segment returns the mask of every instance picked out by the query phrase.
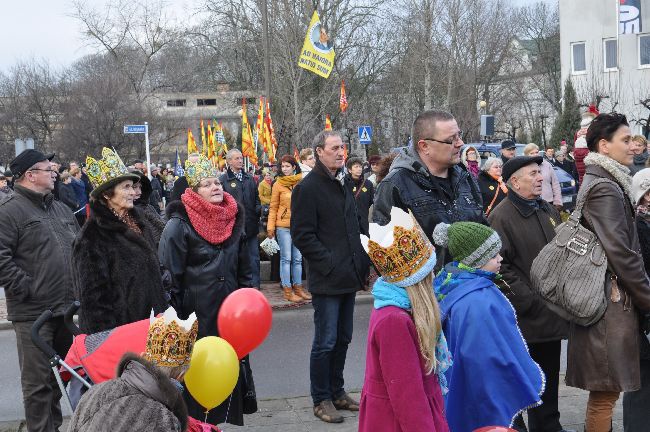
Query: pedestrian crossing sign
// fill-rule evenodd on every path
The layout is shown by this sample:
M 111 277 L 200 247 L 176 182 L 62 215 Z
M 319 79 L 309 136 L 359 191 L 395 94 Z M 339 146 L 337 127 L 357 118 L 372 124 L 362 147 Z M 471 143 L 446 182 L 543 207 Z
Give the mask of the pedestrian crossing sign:
M 365 126 L 359 126 L 358 129 L 359 143 L 363 145 L 367 145 L 371 144 L 372 128 L 372 127 L 367 125 Z

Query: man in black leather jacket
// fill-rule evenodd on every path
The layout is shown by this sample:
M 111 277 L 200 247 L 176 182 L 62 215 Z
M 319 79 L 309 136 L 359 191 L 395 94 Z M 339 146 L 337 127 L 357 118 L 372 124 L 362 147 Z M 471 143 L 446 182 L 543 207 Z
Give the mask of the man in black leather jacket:
M 488 225 L 482 209 L 482 198 L 477 185 L 464 166 L 460 163 L 460 154 L 463 143 L 461 132 L 453 115 L 447 112 L 431 110 L 420 113 L 412 126 L 412 145 L 401 151 L 391 166 L 389 173 L 378 186 L 375 198 L 373 221 L 382 225 L 387 224 L 390 220 L 390 212 L 393 205 L 412 212 L 430 240 L 435 226 L 442 222 L 449 224 L 460 221 L 471 221 Z M 452 259 L 446 250 L 438 247 L 436 251 L 439 257 L 436 270 Z

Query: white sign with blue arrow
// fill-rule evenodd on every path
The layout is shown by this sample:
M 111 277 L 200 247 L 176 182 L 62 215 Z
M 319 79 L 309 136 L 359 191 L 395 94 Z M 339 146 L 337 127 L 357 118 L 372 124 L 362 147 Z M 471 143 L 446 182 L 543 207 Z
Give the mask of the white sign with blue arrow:
M 371 144 L 372 131 L 372 127 L 368 125 L 364 125 L 366 126 L 359 126 L 358 129 L 359 143 L 363 145 L 367 145 Z

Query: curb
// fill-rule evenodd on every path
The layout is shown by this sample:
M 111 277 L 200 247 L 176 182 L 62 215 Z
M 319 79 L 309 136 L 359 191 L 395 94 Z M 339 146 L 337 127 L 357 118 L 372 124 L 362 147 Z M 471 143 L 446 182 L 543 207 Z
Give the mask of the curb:
M 272 307 L 273 312 L 280 312 L 294 310 L 307 305 L 311 305 L 311 301 L 307 301 L 299 303 L 287 303 L 273 304 Z M 372 295 L 357 295 L 355 302 L 357 304 L 364 304 L 371 303 L 373 299 Z M 0 331 L 9 330 L 13 329 L 13 325 L 12 322 L 5 320 L 0 320 Z

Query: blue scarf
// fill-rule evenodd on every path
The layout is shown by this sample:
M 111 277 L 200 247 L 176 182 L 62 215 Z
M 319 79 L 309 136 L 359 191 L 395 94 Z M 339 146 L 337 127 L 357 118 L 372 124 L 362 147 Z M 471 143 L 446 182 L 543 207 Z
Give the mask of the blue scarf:
M 376 310 L 387 306 L 394 306 L 410 312 L 411 308 L 410 300 L 405 289 L 393 284 L 388 283 L 381 276 L 374 284 L 372 291 L 374 298 L 374 306 Z M 442 394 L 445 395 L 448 391 L 447 381 L 445 373 L 453 363 L 444 333 L 440 331 L 435 349 L 435 372 L 441 388 Z

